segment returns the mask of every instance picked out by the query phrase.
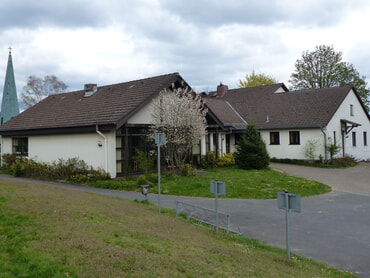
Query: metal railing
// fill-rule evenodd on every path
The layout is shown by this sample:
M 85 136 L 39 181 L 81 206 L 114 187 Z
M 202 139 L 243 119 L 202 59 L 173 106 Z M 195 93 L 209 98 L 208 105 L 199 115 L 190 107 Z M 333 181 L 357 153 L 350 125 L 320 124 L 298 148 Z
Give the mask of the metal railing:
M 216 227 L 216 219 L 217 215 L 215 210 L 210 209 L 198 206 L 188 203 L 176 200 L 176 217 L 179 217 L 180 214 L 185 214 L 188 219 L 192 219 L 200 223 L 205 224 Z M 230 230 L 231 225 L 230 216 L 228 213 L 218 212 L 218 222 L 219 228 L 224 229 L 227 233 L 234 232 Z

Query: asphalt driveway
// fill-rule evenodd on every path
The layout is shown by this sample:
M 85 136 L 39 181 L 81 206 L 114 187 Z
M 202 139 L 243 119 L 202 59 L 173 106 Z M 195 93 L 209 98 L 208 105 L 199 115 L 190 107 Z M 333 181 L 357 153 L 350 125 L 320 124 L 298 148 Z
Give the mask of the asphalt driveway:
M 311 197 L 301 198 L 302 213 L 290 213 L 290 220 L 291 252 L 322 262 L 342 270 L 347 270 L 361 277 L 370 277 L 370 163 L 362 163 L 352 168 L 344 169 L 326 169 L 273 163 L 271 166 L 292 175 L 314 180 L 329 184 L 333 189 L 332 193 Z M 277 200 L 255 200 L 219 199 L 219 210 L 230 214 L 234 229 L 238 229 L 244 235 L 261 240 L 273 246 L 285 248 L 285 215 L 283 210 L 277 209 Z M 144 198 L 140 193 L 105 190 L 65 184 L 48 183 L 55 186 L 133 200 L 143 200 Z M 161 195 L 161 207 L 175 208 L 175 201 L 178 200 L 213 209 L 215 199 L 171 196 Z M 157 203 L 157 195 L 149 194 L 148 198 L 150 202 Z M 0 179 L 15 179 L 11 177 L 0 175 Z

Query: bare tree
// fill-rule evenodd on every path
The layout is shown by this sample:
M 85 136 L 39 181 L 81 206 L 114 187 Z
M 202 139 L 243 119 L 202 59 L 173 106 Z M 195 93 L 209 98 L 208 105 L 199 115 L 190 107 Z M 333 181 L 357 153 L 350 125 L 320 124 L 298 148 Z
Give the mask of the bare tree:
M 178 88 L 173 91 L 167 90 L 160 91 L 159 97 L 153 100 L 154 110 L 152 114 L 152 125 L 151 129 L 152 133 L 161 132 L 166 133 L 166 145 L 164 146 L 164 150 L 171 166 L 176 166 L 178 170 L 181 170 L 183 164 L 185 163 L 187 155 L 190 151 L 193 145 L 198 143 L 200 139 L 206 132 L 206 117 L 207 111 L 200 96 L 187 89 Z
M 53 94 L 62 93 L 66 90 L 68 86 L 63 82 L 59 80 L 56 76 L 52 75 L 47 75 L 42 79 L 38 77 L 34 76 L 29 76 L 27 82 L 26 86 L 23 87 L 23 91 L 21 95 L 21 105 L 27 109 L 28 108 L 34 105 L 46 97 Z

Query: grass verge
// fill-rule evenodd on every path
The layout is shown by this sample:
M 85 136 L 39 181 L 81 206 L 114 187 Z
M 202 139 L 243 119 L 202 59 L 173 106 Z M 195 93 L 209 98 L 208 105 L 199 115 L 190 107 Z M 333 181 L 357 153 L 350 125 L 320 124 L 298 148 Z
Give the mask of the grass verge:
M 0 277 L 79 277 L 83 278 L 106 277 L 253 277 L 330 277 L 353 277 L 352 275 L 294 255 L 290 261 L 284 259 L 284 251 L 244 237 L 221 234 L 217 235 L 213 232 L 177 219 L 169 214 L 158 214 L 155 207 L 129 201 L 33 183 L 0 181 Z
M 161 193 L 172 195 L 207 197 L 214 197 L 210 192 L 210 180 L 219 180 L 226 183 L 226 198 L 265 199 L 272 199 L 277 198 L 277 192 L 282 191 L 288 191 L 302 196 L 303 197 L 327 193 L 331 191 L 330 187 L 324 184 L 314 181 L 288 175 L 274 169 L 258 170 L 244 170 L 234 167 L 227 167 L 223 168 L 217 168 L 207 169 L 205 174 L 194 176 L 166 176 L 162 179 L 161 186 Z M 151 192 L 157 192 L 155 187 Z

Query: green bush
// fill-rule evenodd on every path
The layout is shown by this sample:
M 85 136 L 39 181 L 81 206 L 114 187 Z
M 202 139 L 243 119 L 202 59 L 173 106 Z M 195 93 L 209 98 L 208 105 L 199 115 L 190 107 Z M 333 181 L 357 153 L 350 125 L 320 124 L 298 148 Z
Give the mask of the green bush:
M 14 154 L 4 154 L 2 157 L 3 167 L 8 168 L 18 160 L 16 155 Z
M 32 159 L 22 158 L 15 158 L 11 155 L 4 155 L 3 157 L 6 169 L 8 169 L 12 175 L 47 180 L 62 180 L 77 183 L 88 184 L 97 180 L 101 179 L 103 180 L 110 179 L 110 175 L 102 169 L 98 169 L 96 170 L 88 166 L 84 161 L 77 158 L 73 158 L 66 160 L 60 159 L 52 163 L 38 162 Z
M 85 161 L 81 160 L 78 158 L 70 158 L 66 160 L 62 159 L 58 159 L 58 160 L 53 162 L 52 165 L 53 175 L 53 179 L 62 180 L 69 180 L 70 178 L 71 177 L 76 175 L 87 174 L 91 168 L 89 168 Z
M 138 189 L 139 189 L 138 182 L 135 180 L 128 181 L 124 180 L 98 180 L 91 185 L 92 186 L 98 188 L 106 189 L 119 190 L 134 191 Z
M 88 172 L 80 174 L 72 175 L 74 176 L 69 177 L 69 181 L 74 183 L 81 184 L 92 185 L 90 184 L 94 183 L 99 180 L 108 180 L 111 178 L 108 172 L 107 174 L 103 169 L 99 168 L 96 170 L 92 169 Z
M 216 152 L 214 151 L 210 151 L 205 154 L 207 155 L 202 156 L 201 166 L 205 168 L 215 168 L 217 165 L 217 161 Z
M 220 157 L 219 158 L 217 161 L 217 166 L 220 167 L 226 167 L 235 165 L 235 160 L 233 154 L 225 154 L 224 156 Z
M 180 175 L 183 176 L 192 176 L 196 175 L 196 169 L 195 169 L 189 164 L 183 164 L 182 166 L 181 164 Z
M 148 181 L 146 175 L 140 175 L 137 180 L 137 184 L 140 185 L 144 185 L 148 184 Z
M 264 169 L 268 167 L 270 159 L 267 151 L 265 142 L 262 139 L 256 127 L 250 124 L 246 128 L 241 139 L 238 143 L 236 147 L 235 158 L 235 162 L 238 167 L 245 170 L 254 169 Z
M 16 177 L 23 176 L 23 175 L 25 171 L 25 167 L 23 162 L 21 161 L 15 161 L 15 162 L 11 164 L 10 168 L 9 168 L 12 175 Z
M 148 178 L 149 182 L 153 183 L 154 184 L 158 183 L 158 174 L 154 173 L 153 173 L 151 174 L 150 174 Z
M 347 155 L 343 157 L 334 158 L 332 159 L 331 164 L 338 166 L 346 167 L 350 166 L 354 166 L 357 163 L 355 158 L 351 156 Z
M 147 153 L 142 151 L 138 149 L 134 150 L 136 151 L 137 156 L 135 160 L 137 164 L 139 170 L 141 170 L 145 173 L 147 174 L 148 173 L 153 169 L 154 165 L 154 157 L 149 154 L 151 153 Z

